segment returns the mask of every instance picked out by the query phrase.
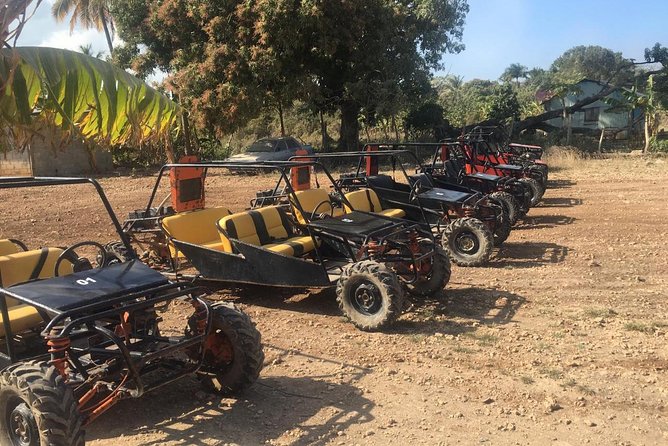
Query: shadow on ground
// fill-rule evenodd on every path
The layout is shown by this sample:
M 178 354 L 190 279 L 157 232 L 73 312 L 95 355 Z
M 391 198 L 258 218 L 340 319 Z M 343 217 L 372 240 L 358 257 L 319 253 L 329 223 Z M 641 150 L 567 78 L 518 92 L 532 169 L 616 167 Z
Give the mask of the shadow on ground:
M 498 250 L 495 257 L 490 262 L 487 266 L 494 268 L 533 268 L 548 264 L 562 263 L 568 255 L 569 251 L 568 247 L 554 243 L 534 242 L 515 243 L 511 242 L 505 242 Z
M 559 189 L 568 188 L 573 186 L 577 184 L 576 182 L 571 180 L 565 179 L 560 179 L 558 180 L 548 180 L 547 188 L 550 189 Z
M 322 289 L 281 288 L 250 285 L 230 288 L 223 285 L 212 283 L 207 286 L 214 291 L 221 291 L 226 298 L 242 304 L 255 305 L 267 308 L 285 310 L 329 316 L 341 316 L 340 311 L 336 302 L 334 287 Z
M 87 431 L 87 440 L 120 438 L 124 436 L 135 436 L 143 446 L 155 446 L 167 443 L 179 445 L 242 444 L 260 445 L 281 438 L 287 443 L 294 445 L 323 445 L 337 437 L 337 432 L 344 431 L 350 426 L 366 423 L 373 420 L 371 412 L 374 406 L 351 382 L 369 372 L 360 367 L 328 361 L 321 358 L 311 358 L 320 361 L 331 362 L 333 372 L 327 377 L 333 377 L 345 366 L 354 371 L 348 384 L 324 380 L 320 377 L 263 377 L 239 399 L 228 399 L 203 393 L 195 379 L 187 378 L 138 399 L 122 401 L 90 426 Z M 291 350 L 290 355 L 301 355 Z
M 551 228 L 559 226 L 572 224 L 576 219 L 575 218 L 562 215 L 539 215 L 533 216 L 529 214 L 520 220 L 512 229 L 515 230 L 536 229 Z
M 574 207 L 583 204 L 583 200 L 579 198 L 567 197 L 545 197 L 547 198 L 542 198 L 536 208 L 561 208 Z
M 460 289 L 447 288 L 434 297 L 426 299 L 413 298 L 410 307 L 407 311 L 412 317 L 400 320 L 388 331 L 405 334 L 430 334 L 439 333 L 455 335 L 475 331 L 476 327 L 472 325 L 460 323 L 450 319 L 457 318 L 472 319 L 482 325 L 494 325 L 510 323 L 519 309 L 527 301 L 524 297 L 510 292 L 484 288 L 473 287 Z M 446 320 L 438 321 L 433 318 L 440 315 L 446 316 Z

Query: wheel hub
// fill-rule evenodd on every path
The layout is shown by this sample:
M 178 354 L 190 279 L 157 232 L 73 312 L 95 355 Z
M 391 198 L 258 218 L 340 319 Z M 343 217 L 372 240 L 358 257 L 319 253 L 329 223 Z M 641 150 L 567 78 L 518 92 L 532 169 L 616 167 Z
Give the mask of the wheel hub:
M 358 310 L 366 314 L 375 314 L 380 308 L 382 299 L 378 290 L 374 285 L 367 283 L 363 283 L 357 287 L 354 293 L 353 304 Z
M 478 248 L 478 242 L 475 236 L 470 233 L 466 232 L 458 235 L 455 240 L 456 246 L 458 250 L 467 254 L 471 254 L 476 252 Z
M 11 439 L 13 445 L 20 446 L 29 446 L 33 445 L 32 433 L 37 431 L 36 423 L 28 407 L 25 403 L 22 403 L 13 409 L 9 417 L 9 431 Z

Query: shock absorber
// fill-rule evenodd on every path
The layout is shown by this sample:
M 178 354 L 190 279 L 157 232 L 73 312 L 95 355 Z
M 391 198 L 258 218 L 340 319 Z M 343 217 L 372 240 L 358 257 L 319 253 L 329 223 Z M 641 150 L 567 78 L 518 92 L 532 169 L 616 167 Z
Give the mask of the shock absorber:
M 68 377 L 67 366 L 68 366 L 67 351 L 71 345 L 71 341 L 69 337 L 59 336 L 60 330 L 59 328 L 53 328 L 47 339 L 48 352 L 51 356 L 50 365 L 54 366 L 62 377 L 67 381 Z
M 195 325 L 197 330 L 197 334 L 203 334 L 206 332 L 208 320 L 208 311 L 205 305 L 198 301 L 194 300 L 193 305 L 195 308 L 195 315 L 194 313 L 195 321 Z
M 375 260 L 377 256 L 382 255 L 385 249 L 384 245 L 380 245 L 374 240 L 370 240 L 366 247 L 370 259 Z

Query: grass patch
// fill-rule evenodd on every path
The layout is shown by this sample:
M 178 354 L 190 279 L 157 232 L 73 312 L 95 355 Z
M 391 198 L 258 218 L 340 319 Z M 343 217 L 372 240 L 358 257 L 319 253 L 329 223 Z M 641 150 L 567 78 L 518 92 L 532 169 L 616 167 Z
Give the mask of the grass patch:
M 637 322 L 629 322 L 624 325 L 624 328 L 628 331 L 634 331 L 647 334 L 652 334 L 660 328 L 665 328 L 668 324 L 661 322 L 657 322 L 655 321 L 648 324 Z
M 526 376 L 522 376 L 521 375 L 520 380 L 523 384 L 529 385 L 534 383 L 535 381 L 532 377 Z
M 471 354 L 476 352 L 474 350 L 464 346 L 456 345 L 453 350 L 456 352 L 461 353 Z
M 499 340 L 497 336 L 489 334 L 466 333 L 465 336 L 466 336 L 477 341 L 479 345 L 484 346 L 492 346 L 496 344 Z
M 551 379 L 556 380 L 560 380 L 564 378 L 564 376 L 563 371 L 553 368 L 544 368 L 539 372 L 543 375 Z
M 589 396 L 595 395 L 596 392 L 591 387 L 584 385 L 578 385 L 577 387 L 578 391 L 579 391 Z
M 618 314 L 613 309 L 607 308 L 592 308 L 584 310 L 584 315 L 591 318 L 603 318 L 616 316 Z
M 552 336 L 556 339 L 560 339 L 564 338 L 564 333 L 560 331 L 556 331 L 558 332 L 554 332 Z
M 576 386 L 577 385 L 577 381 L 575 379 L 571 378 L 565 382 L 561 384 L 561 387 L 568 388 L 572 388 Z
M 426 335 L 422 334 L 410 334 L 408 337 L 409 340 L 415 343 L 420 343 L 426 339 Z

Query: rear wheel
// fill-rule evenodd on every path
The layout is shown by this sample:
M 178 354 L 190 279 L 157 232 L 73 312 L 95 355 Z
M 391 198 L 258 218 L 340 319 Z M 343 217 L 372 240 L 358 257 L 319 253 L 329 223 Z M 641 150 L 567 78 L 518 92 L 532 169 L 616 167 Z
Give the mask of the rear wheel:
M 421 277 L 414 283 L 407 285 L 408 293 L 419 296 L 430 296 L 444 289 L 449 281 L 451 274 L 451 268 L 450 261 L 447 254 L 444 249 L 431 241 L 430 239 L 420 240 L 420 245 L 425 247 L 425 251 L 433 247 L 434 253 L 430 260 L 423 263 L 423 268 L 429 271 L 421 271 Z
M 536 206 L 542 197 L 545 191 L 545 189 L 541 186 L 539 182 L 532 178 L 525 177 L 518 180 L 530 187 L 532 193 L 531 204 L 532 207 Z
M 451 261 L 460 266 L 479 266 L 487 262 L 491 255 L 493 247 L 493 234 L 483 222 L 475 218 L 467 217 L 455 220 L 446 226 L 442 234 L 441 244 L 449 256 Z
M 513 195 L 507 192 L 502 191 L 498 191 L 489 195 L 489 198 L 498 201 L 502 205 L 511 225 L 514 225 L 517 221 L 519 217 L 519 204 L 516 199 Z
M 31 446 L 64 445 L 83 446 L 85 433 L 82 427 L 83 419 L 78 410 L 78 402 L 75 398 L 71 389 L 57 370 L 45 362 L 31 361 L 12 365 L 5 369 L 0 376 L 0 444 L 14 446 Z
M 337 283 L 336 293 L 338 305 L 345 316 L 357 327 L 366 331 L 380 330 L 395 321 L 401 313 L 403 305 L 404 293 L 396 274 L 385 265 L 371 260 L 364 260 L 345 266 Z
M 248 315 L 242 312 L 231 303 L 217 302 L 210 306 L 212 313 L 210 333 L 205 342 L 205 350 L 203 364 L 197 375 L 206 390 L 226 395 L 239 393 L 256 381 L 263 366 L 264 356 L 260 334 Z

